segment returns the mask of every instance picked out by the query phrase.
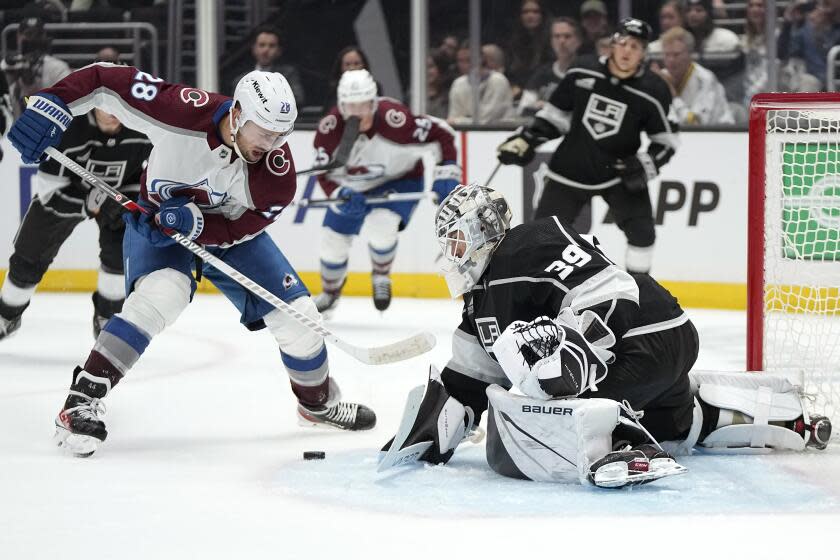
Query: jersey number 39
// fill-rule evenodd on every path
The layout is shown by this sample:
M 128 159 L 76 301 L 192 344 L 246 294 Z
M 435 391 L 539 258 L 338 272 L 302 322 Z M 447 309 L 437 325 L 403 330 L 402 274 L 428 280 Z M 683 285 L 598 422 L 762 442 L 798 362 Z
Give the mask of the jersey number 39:
M 559 278 L 562 280 L 566 279 L 573 271 L 575 267 L 580 268 L 591 260 L 591 256 L 577 245 L 567 245 L 561 255 L 561 259 L 555 261 L 546 268 L 544 272 L 557 272 Z

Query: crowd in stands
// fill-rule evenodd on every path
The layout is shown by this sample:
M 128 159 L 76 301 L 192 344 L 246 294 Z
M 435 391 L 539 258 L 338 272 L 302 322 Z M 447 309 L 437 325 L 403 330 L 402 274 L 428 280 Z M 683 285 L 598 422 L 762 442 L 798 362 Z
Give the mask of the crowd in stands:
M 660 75 L 668 83 L 674 97 L 674 110 L 683 124 L 711 125 L 745 123 L 751 96 L 768 89 L 767 42 L 765 35 L 765 0 L 748 0 L 738 3 L 739 14 L 746 21 L 735 26 L 725 0 L 664 0 L 638 3 L 648 6 L 646 16 L 657 33 L 649 47 L 647 69 Z M 617 17 L 617 1 L 589 0 L 566 2 L 547 0 L 519 0 L 518 15 L 506 31 L 491 41 L 486 39 L 493 33 L 484 33 L 478 76 L 479 109 L 476 122 L 483 124 L 518 124 L 528 119 L 542 107 L 567 71 L 580 58 L 607 54 Z M 827 84 L 827 56 L 830 49 L 840 43 L 840 0 L 778 0 L 780 22 L 777 26 L 775 66 L 779 91 L 801 92 L 835 90 L 835 84 Z M 427 55 L 427 113 L 453 124 L 470 124 L 475 122 L 469 45 L 465 28 L 432 37 L 433 47 Z M 222 91 L 230 91 L 240 76 L 253 69 L 281 71 L 292 85 L 299 106 L 314 105 L 326 112 L 335 102 L 335 88 L 342 73 L 349 69 L 370 68 L 368 58 L 358 46 L 349 46 L 337 53 L 332 69 L 324 68 L 322 92 L 305 91 L 302 72 L 312 74 L 312 69 L 300 68 L 284 54 L 283 38 L 279 30 L 265 25 L 251 33 L 250 60 L 236 68 L 235 80 L 225 76 Z M 125 9 L 127 5 L 162 6 L 167 0 L 141 0 L 133 3 L 119 0 L 38 0 L 41 9 L 72 11 L 107 9 Z M 569 4 L 575 4 L 575 15 L 569 17 Z M 551 11 L 559 8 L 564 15 L 556 18 Z M 406 98 L 389 90 L 388 95 Z

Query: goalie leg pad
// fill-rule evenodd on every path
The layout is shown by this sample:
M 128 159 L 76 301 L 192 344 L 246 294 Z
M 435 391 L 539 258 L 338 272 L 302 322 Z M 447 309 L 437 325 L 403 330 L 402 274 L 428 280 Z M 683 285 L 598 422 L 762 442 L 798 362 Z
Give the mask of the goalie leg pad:
M 497 385 L 487 387 L 489 402 L 488 428 L 486 449 L 488 464 L 498 473 L 509 477 L 548 482 L 586 482 L 589 475 L 589 465 L 608 454 L 612 447 L 612 433 L 619 421 L 619 407 L 617 402 L 606 399 L 577 399 L 545 400 L 511 394 Z

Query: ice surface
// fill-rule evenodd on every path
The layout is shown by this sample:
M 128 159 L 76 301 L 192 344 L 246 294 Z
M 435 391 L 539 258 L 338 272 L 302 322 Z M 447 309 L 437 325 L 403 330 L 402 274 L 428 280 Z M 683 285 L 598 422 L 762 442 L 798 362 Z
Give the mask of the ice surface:
M 200 295 L 173 327 L 155 340 L 134 370 L 106 400 L 109 439 L 91 459 L 78 459 L 62 454 L 51 442 L 53 418 L 63 401 L 73 366 L 83 360 L 92 345 L 89 295 L 37 294 L 18 334 L 0 344 L 0 559 L 37 558 L 319 558 L 460 558 L 570 558 L 573 554 L 593 558 L 631 555 L 644 558 L 786 558 L 819 553 L 822 559 L 837 555 L 834 531 L 840 520 L 840 446 L 823 452 L 766 456 L 695 456 L 685 459 L 689 474 L 630 490 L 610 491 L 571 485 L 551 485 L 504 479 L 487 468 L 482 447 L 466 444 L 445 467 L 422 466 L 376 474 L 376 453 L 397 427 L 407 391 L 425 381 L 429 361 L 443 367 L 449 355 L 449 336 L 459 320 L 458 302 L 398 299 L 384 316 L 376 312 L 368 299 L 343 299 L 329 327 L 354 344 L 381 344 L 427 328 L 438 336 L 438 345 L 429 355 L 387 366 L 365 366 L 332 349 L 331 368 L 346 397 L 373 406 L 380 419 L 375 431 L 356 434 L 298 427 L 294 412 L 294 402 L 273 341 L 267 333 L 249 333 L 238 324 L 236 311 L 220 296 Z M 742 369 L 744 365 L 744 314 L 690 310 L 701 337 L 700 369 Z M 324 461 L 302 461 L 306 450 L 326 451 Z

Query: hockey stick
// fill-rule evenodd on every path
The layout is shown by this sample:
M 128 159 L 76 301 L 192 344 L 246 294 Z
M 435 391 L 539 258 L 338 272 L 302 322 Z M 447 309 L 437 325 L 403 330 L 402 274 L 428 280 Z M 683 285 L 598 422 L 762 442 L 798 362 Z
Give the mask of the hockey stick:
M 360 118 L 351 116 L 346 119 L 344 129 L 338 145 L 331 160 L 325 164 L 301 171 L 295 173 L 296 175 L 303 176 L 313 174 L 321 174 L 343 166 L 347 163 L 352 149 L 359 132 L 360 122 Z
M 492 180 L 502 165 L 501 162 L 497 162 L 496 166 L 495 166 L 490 175 L 487 179 L 483 185 L 484 186 L 489 186 Z
M 403 340 L 378 347 L 362 347 L 353 345 L 341 339 L 305 314 L 300 312 L 222 260 L 178 232 L 167 228 L 160 229 L 183 247 L 202 258 L 204 262 L 212 266 L 273 306 L 287 314 L 309 329 L 324 337 L 324 339 L 363 363 L 377 365 L 402 361 L 427 352 L 435 345 L 435 336 L 428 332 L 422 332 Z M 62 165 L 95 187 L 103 191 L 129 211 L 148 213 L 149 211 L 107 184 L 99 178 L 53 147 L 48 147 L 45 152 Z
M 408 201 L 417 201 L 429 198 L 433 198 L 437 195 L 432 192 L 418 192 L 414 193 L 389 193 L 381 195 L 368 196 L 364 199 L 367 204 Z M 339 204 L 347 200 L 346 198 L 328 199 L 308 199 L 304 198 L 293 202 L 294 205 L 302 207 L 325 207 L 334 204 Z

